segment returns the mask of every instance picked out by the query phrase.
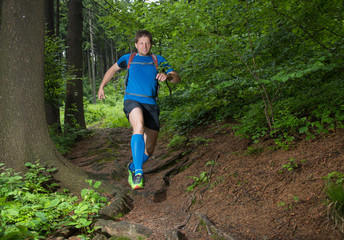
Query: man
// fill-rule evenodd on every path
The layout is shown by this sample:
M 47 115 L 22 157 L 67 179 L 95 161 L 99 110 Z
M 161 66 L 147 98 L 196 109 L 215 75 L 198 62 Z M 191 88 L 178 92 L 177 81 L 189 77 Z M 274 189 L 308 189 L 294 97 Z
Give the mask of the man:
M 159 131 L 159 108 L 157 104 L 156 99 L 158 85 L 158 81 L 164 81 L 168 80 L 172 83 L 176 83 L 180 81 L 180 77 L 161 55 L 152 55 L 150 51 L 152 46 L 152 36 L 150 32 L 144 30 L 136 33 L 135 38 L 135 45 L 137 52 L 131 62 L 128 70 L 129 76 L 127 82 L 126 90 L 124 98 L 124 111 L 133 129 L 133 134 L 131 140 L 131 146 L 133 162 L 128 164 L 128 173 L 129 171 L 128 181 L 133 190 L 144 188 L 144 183 L 142 166 L 154 152 Z M 104 90 L 104 86 L 112 79 L 116 72 L 127 67 L 131 54 L 126 54 L 119 59 L 106 73 L 99 88 L 98 95 L 98 99 L 101 100 L 105 98 Z M 167 71 L 163 72 L 159 72 L 155 65 L 161 66 Z

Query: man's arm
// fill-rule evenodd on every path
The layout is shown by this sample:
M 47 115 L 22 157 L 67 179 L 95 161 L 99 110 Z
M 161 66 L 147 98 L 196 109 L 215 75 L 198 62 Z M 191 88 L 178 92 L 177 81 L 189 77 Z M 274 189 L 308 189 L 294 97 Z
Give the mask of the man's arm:
M 181 81 L 181 80 L 177 72 L 176 71 L 172 71 L 167 74 L 163 73 L 158 73 L 156 78 L 157 78 L 158 81 L 163 81 L 167 80 L 171 82 L 172 83 L 177 83 Z
M 108 69 L 108 70 L 105 74 L 102 81 L 98 91 L 98 99 L 101 100 L 104 98 L 105 98 L 104 88 L 107 83 L 113 78 L 116 73 L 116 72 L 120 70 L 120 67 L 119 67 L 116 62 L 112 67 Z

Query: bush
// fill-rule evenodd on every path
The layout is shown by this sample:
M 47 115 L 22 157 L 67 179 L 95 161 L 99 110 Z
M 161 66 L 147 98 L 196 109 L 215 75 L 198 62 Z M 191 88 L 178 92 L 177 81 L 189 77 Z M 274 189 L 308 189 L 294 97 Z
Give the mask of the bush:
M 24 174 L 16 173 L 11 169 L 5 169 L 4 164 L 0 164 L 0 212 L 1 216 L 0 227 L 0 239 L 40 239 L 45 238 L 50 235 L 63 226 L 72 226 L 80 230 L 81 233 L 90 235 L 94 230 L 90 226 L 101 207 L 105 206 L 106 198 L 102 197 L 93 189 L 83 189 L 81 193 L 82 198 L 81 201 L 76 197 L 65 194 L 51 191 L 57 186 L 52 181 L 50 173 L 56 169 L 49 169 L 43 166 L 38 161 L 34 164 L 30 163 L 26 164 L 28 171 Z M 99 188 L 100 182 L 93 183 L 90 179 L 88 182 L 93 188 Z
M 85 117 L 86 125 L 91 127 L 96 125 L 98 129 L 99 128 L 106 128 L 125 127 L 129 127 L 130 125 L 123 111 L 123 95 L 112 91 L 108 91 L 110 92 L 106 94 L 106 99 L 102 101 L 98 101 L 95 105 L 90 103 L 85 104 Z
M 326 180 L 325 187 L 325 191 L 328 199 L 327 204 L 327 209 L 328 217 L 335 222 L 335 224 L 339 229 L 339 230 L 343 232 L 344 228 L 344 189 L 343 184 L 344 178 L 344 174 L 339 172 L 333 172 L 324 177 Z

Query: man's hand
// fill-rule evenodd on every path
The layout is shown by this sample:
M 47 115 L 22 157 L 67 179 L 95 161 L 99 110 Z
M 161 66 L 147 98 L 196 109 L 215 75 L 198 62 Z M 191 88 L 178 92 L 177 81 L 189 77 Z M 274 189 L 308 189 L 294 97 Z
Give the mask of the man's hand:
M 98 93 L 98 99 L 101 101 L 106 98 L 105 97 L 104 89 L 100 87 Z
M 156 77 L 157 80 L 162 82 L 163 81 L 169 80 L 170 82 L 175 83 L 176 83 L 180 81 L 180 77 L 179 76 L 175 71 L 172 71 L 167 74 L 163 73 L 158 73 Z
M 161 82 L 165 81 L 165 79 L 166 81 L 168 77 L 167 74 L 163 73 L 158 73 L 156 77 L 157 80 Z

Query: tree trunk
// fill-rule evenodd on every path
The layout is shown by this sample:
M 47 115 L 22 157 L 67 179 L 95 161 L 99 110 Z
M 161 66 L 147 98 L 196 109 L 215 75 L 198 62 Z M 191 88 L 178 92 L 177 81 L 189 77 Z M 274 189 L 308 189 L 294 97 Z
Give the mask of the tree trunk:
M 2 0 L 0 34 L 0 147 L 0 162 L 5 163 L 5 167 L 21 171 L 25 170 L 24 164 L 27 162 L 34 162 L 38 159 L 50 167 L 56 167 L 58 170 L 55 177 L 63 188 L 67 188 L 73 192 L 78 193 L 82 188 L 86 187 L 85 181 L 88 177 L 84 172 L 64 158 L 56 149 L 50 138 L 45 117 L 44 106 L 44 83 L 43 85 L 44 73 L 44 0 L 27 1 L 21 0 Z
M 89 84 L 91 91 L 92 89 L 92 77 L 91 62 L 90 64 L 91 59 L 90 55 L 90 51 L 88 48 L 86 52 L 87 56 L 87 60 L 88 72 Z
M 91 16 L 92 18 L 92 14 L 90 10 L 89 11 L 89 24 L 90 38 L 91 56 L 91 63 L 92 67 L 91 69 L 92 75 L 90 76 L 92 79 L 92 86 L 91 84 L 93 99 L 93 104 L 96 104 L 96 95 L 95 78 L 95 62 L 94 64 L 95 59 L 95 55 L 93 39 L 92 21 Z
M 46 25 L 46 29 L 48 33 L 49 36 L 55 35 L 54 34 L 54 0 L 46 0 L 45 3 L 45 13 Z
M 52 101 L 45 99 L 45 107 L 46 119 L 47 123 L 49 126 L 56 125 L 56 129 L 61 132 L 60 117 L 60 111 L 59 106 L 58 106 Z M 47 36 L 53 37 L 55 33 L 54 16 L 55 16 L 54 11 L 54 4 L 55 0 L 46 0 L 45 3 L 45 14 L 46 28 L 46 32 Z
M 113 43 L 112 38 L 110 42 L 111 46 L 110 44 L 111 54 L 111 62 L 110 66 L 112 66 L 115 62 L 114 52 L 113 47 Z M 116 59 L 117 61 L 117 57 L 116 55 Z
M 55 0 L 56 2 L 56 20 L 55 33 L 56 37 L 60 38 L 59 37 L 60 27 L 60 0 Z
M 82 14 L 82 0 L 69 0 L 69 11 L 67 46 L 68 44 L 67 53 L 67 62 L 69 66 L 73 69 L 73 73 L 74 77 L 67 82 L 66 89 L 65 116 L 65 124 L 71 127 L 78 128 L 86 128 L 85 120 L 84 116 L 83 97 L 82 70 L 82 39 L 83 21 Z

